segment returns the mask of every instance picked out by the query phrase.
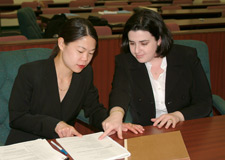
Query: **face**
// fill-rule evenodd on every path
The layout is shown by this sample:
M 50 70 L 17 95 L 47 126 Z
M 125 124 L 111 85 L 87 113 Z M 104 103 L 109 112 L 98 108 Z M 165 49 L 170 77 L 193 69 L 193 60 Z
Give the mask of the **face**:
M 95 39 L 90 36 L 85 36 L 73 42 L 71 42 L 66 45 L 63 38 L 59 38 L 58 43 L 60 44 L 58 44 L 62 54 L 62 59 L 66 67 L 70 69 L 72 71 L 78 73 L 80 72 L 89 64 L 93 57 L 95 51 L 96 43 Z
M 157 46 L 159 46 L 161 43 L 161 37 L 157 42 L 155 38 L 156 37 L 153 37 L 151 33 L 147 31 L 139 30 L 135 31 L 129 31 L 128 34 L 129 44 L 130 50 L 132 54 L 137 60 L 138 62 L 143 63 L 149 62 L 153 60 L 155 58 L 156 54 Z

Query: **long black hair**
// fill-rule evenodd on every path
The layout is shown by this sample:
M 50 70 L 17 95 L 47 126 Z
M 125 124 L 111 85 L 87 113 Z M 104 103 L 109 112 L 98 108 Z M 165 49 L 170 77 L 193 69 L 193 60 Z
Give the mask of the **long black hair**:
M 88 35 L 95 39 L 96 43 L 96 50 L 98 46 L 98 37 L 96 31 L 93 26 L 91 22 L 89 20 L 82 18 L 73 18 L 68 20 L 67 21 L 63 26 L 59 34 L 59 37 L 61 37 L 64 39 L 64 43 L 67 45 L 68 43 L 73 42 L 81 38 L 81 37 L 88 36 Z M 56 56 L 59 52 L 60 50 L 57 42 L 56 45 L 53 50 L 52 53 L 53 56 Z
M 139 9 L 141 10 L 137 10 L 128 20 L 125 25 L 122 40 L 121 53 L 130 53 L 129 44 L 128 34 L 130 30 L 134 31 L 141 30 L 150 32 L 152 36 L 154 36 L 156 40 L 159 40 L 161 37 L 161 43 L 158 47 L 156 51 L 157 55 L 157 57 L 162 57 L 166 56 L 171 47 L 173 43 L 172 35 L 170 31 L 167 28 L 161 16 L 156 12 L 152 10 L 148 9 Z

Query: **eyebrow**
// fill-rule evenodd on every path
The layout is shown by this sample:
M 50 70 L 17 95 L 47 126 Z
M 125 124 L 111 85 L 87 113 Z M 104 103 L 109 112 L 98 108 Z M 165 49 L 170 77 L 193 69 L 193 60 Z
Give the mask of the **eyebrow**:
M 142 41 L 138 41 L 141 42 L 145 42 L 150 40 L 140 40 Z M 135 41 L 129 40 L 129 42 L 133 42 Z
M 86 48 L 82 46 L 77 46 L 83 49 L 88 50 Z M 95 51 L 97 49 L 95 48 L 90 51 Z

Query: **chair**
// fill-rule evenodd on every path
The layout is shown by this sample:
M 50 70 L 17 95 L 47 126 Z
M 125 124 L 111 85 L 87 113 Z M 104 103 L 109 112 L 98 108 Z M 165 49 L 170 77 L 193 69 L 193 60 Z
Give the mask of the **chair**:
M 131 11 L 135 10 L 133 9 L 139 7 L 138 5 L 125 5 L 127 6 L 123 6 L 123 10 Z
M 27 40 L 27 38 L 25 36 L 21 35 L 17 35 L 13 36 L 8 36 L 0 37 L 0 42 L 12 41 L 16 41 Z
M 178 5 L 171 5 L 167 6 L 163 6 L 162 5 L 161 10 L 173 10 L 182 9 L 182 7 Z
M 109 2 L 105 1 L 104 6 L 118 6 L 129 5 L 127 4 L 129 3 L 120 1 L 116 2 Z
M 191 0 L 173 0 L 172 4 L 176 4 L 174 5 L 179 4 L 192 4 L 194 2 Z
M 111 11 L 118 11 L 118 8 L 104 7 L 105 8 L 101 7 L 103 8 L 93 8 L 92 11 L 93 12 L 106 11 L 104 10 Z
M 94 28 L 95 28 L 98 35 L 98 36 L 102 36 L 105 35 L 103 36 L 108 35 L 112 35 L 112 31 L 110 27 L 108 26 L 94 26 Z
M 29 39 L 38 39 L 43 38 L 43 33 L 37 22 L 37 19 L 35 14 L 32 8 L 28 7 L 26 7 L 18 10 L 17 14 L 19 23 L 19 26 L 21 33 Z
M 44 59 L 48 58 L 53 50 L 46 48 L 31 48 L 29 49 L 25 49 L 12 51 L 8 51 L 0 52 L 0 145 L 4 145 L 10 130 L 9 123 L 8 105 L 9 99 L 14 81 L 18 71 L 18 68 L 23 64 L 37 60 Z M 83 110 L 82 110 L 78 116 L 77 120 L 78 119 L 88 124 L 88 118 L 85 118 Z
M 206 74 L 207 78 L 209 82 L 210 85 L 210 66 L 209 62 L 208 47 L 206 43 L 201 41 L 195 40 L 175 40 L 174 43 L 177 44 L 178 44 L 191 47 L 196 48 L 198 57 L 201 61 L 201 63 Z M 215 95 L 213 93 L 212 97 L 213 103 L 213 107 L 215 107 L 220 113 L 224 115 L 225 113 L 225 100 L 220 97 L 221 96 Z M 132 122 L 132 119 L 129 111 L 129 109 L 125 118 L 125 122 Z M 211 113 L 211 116 L 213 116 L 213 113 Z
M 207 78 L 209 82 L 209 84 L 211 84 L 210 79 L 210 68 L 209 59 L 207 43 L 206 45 L 204 42 L 195 40 L 175 40 L 175 43 L 196 48 L 197 50 L 198 57 L 200 58 L 203 68 L 206 74 Z M 225 114 L 225 100 L 223 100 L 220 96 L 212 94 L 213 100 L 213 105 L 221 114 Z
M 178 24 L 174 22 L 170 22 L 166 23 L 167 28 L 171 31 L 180 31 L 180 28 Z
M 32 1 L 34 2 L 22 2 L 21 4 L 21 8 L 30 7 L 33 9 L 37 9 L 37 8 L 39 5 L 40 4 L 36 1 Z
M 42 8 L 42 13 L 45 14 L 55 14 L 66 13 L 70 13 L 70 9 L 68 8 Z
M 122 23 L 120 22 L 124 23 L 128 20 L 131 15 L 127 14 L 105 14 L 107 15 L 102 15 L 101 18 L 103 18 L 107 20 L 109 24 L 110 23 Z
M 42 0 L 44 1 L 40 1 L 40 4 L 41 8 L 48 8 L 48 4 L 53 4 L 55 2 L 52 0 Z
M 145 6 L 148 6 L 152 4 L 150 1 L 145 1 L 147 2 L 132 2 L 131 5 Z
M 75 7 L 88 6 L 95 6 L 94 1 L 82 0 L 78 0 L 76 1 L 70 1 L 69 6 L 70 7 Z
M 14 0 L 1 0 L 0 3 L 1 4 L 13 4 L 14 2 Z

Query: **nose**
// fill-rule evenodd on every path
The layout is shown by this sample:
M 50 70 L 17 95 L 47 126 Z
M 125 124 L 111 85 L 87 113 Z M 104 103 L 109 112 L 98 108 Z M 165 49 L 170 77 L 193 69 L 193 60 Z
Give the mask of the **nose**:
M 135 45 L 135 53 L 139 53 L 140 49 L 139 45 Z
M 88 53 L 83 53 L 82 58 L 83 61 L 87 61 L 88 59 Z

